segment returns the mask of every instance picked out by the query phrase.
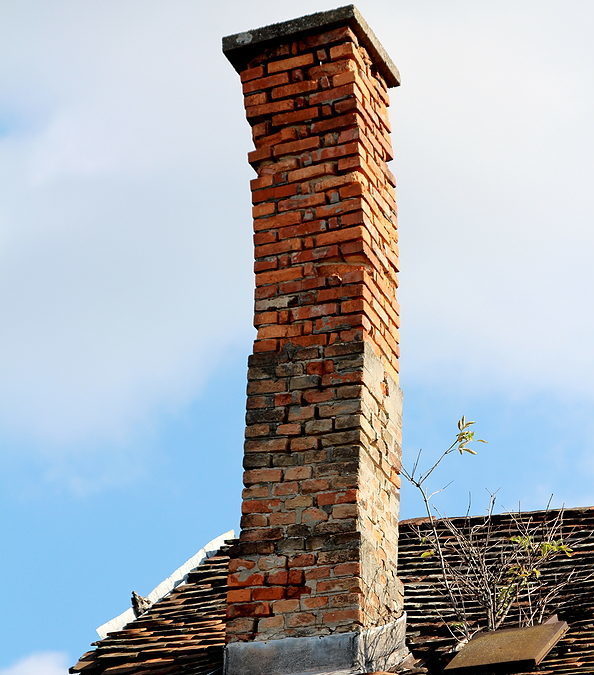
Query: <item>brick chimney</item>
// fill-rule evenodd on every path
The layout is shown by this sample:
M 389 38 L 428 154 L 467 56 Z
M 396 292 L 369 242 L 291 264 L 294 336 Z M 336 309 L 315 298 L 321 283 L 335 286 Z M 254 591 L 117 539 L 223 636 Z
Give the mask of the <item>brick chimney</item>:
M 229 579 L 226 672 L 231 675 L 348 671 L 383 670 L 403 658 L 402 588 L 397 576 L 401 403 L 398 375 L 397 232 L 393 177 L 386 163 L 392 158 L 387 88 L 399 85 L 398 71 L 356 8 L 349 6 L 224 38 L 223 50 L 241 77 L 247 116 L 256 148 L 247 156 L 257 175 L 252 181 L 256 280 L 255 325 L 258 331 L 249 365 L 242 518 L 237 557 L 232 560 Z

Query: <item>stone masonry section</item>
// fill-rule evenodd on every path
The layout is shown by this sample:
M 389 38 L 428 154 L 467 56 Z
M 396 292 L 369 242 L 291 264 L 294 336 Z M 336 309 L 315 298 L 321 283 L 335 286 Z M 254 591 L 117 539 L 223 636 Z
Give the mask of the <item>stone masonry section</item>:
M 386 164 L 392 157 L 387 88 L 397 83 L 397 72 L 356 10 L 350 7 L 224 39 L 225 52 L 241 75 L 246 113 L 256 146 L 248 158 L 258 177 L 252 180 L 256 283 L 255 302 L 256 339 L 249 366 L 241 537 L 230 565 L 227 636 L 229 642 L 330 635 L 390 624 L 402 614 L 402 590 L 396 575 L 397 558 L 401 419 L 401 395 L 398 383 L 397 233 L 394 179 Z

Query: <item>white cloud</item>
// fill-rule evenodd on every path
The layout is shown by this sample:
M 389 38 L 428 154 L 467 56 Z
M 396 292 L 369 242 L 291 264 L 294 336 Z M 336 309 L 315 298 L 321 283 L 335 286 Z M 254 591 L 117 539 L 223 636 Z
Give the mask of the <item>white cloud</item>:
M 48 3 L 30 0 L 5 7 L 0 28 L 0 130 L 0 182 L 4 193 L 0 216 L 0 306 L 3 328 L 0 338 L 0 422 L 5 432 L 38 439 L 44 447 L 84 446 L 88 439 L 125 437 L 163 410 L 185 404 L 235 339 L 249 340 L 252 286 L 248 180 L 252 175 L 244 159 L 250 144 L 236 76 L 220 52 L 221 35 L 294 15 L 295 6 L 288 2 L 222 3 L 111 1 L 81 5 L 70 0 Z M 591 181 L 594 137 L 591 125 L 594 90 L 588 67 L 594 55 L 590 38 L 594 13 L 587 2 L 502 2 L 494 9 L 466 0 L 447 5 L 434 0 L 398 4 L 366 0 L 360 6 L 403 72 L 403 87 L 393 93 L 402 240 L 403 369 L 410 377 L 467 379 L 484 386 L 558 390 L 562 394 L 594 396 L 594 314 L 588 310 L 594 281 Z M 300 6 L 300 12 L 320 10 L 319 2 L 309 0 Z
M 22 659 L 7 668 L 0 668 L 0 675 L 66 675 L 68 671 L 68 659 L 66 654 L 59 652 L 40 652 L 29 656 Z
M 475 385 L 526 391 L 543 390 L 594 396 L 594 316 L 587 307 L 594 284 L 594 269 L 590 261 L 594 245 L 592 182 L 594 133 L 588 121 L 594 111 L 594 88 L 586 65 L 594 55 L 588 32 L 594 23 L 594 12 L 585 2 L 569 6 L 560 2 L 498 3 L 496 12 L 478 3 L 461 2 L 440 11 L 436 3 L 424 2 L 399 13 L 392 52 L 403 54 L 404 86 L 394 94 L 402 242 L 403 370 L 428 379 L 466 376 Z
M 249 169 L 242 161 L 249 136 L 248 129 L 230 130 L 226 90 L 210 92 L 213 77 L 224 69 L 230 85 L 237 83 L 222 58 L 203 72 L 205 46 L 195 39 L 195 24 L 186 20 L 190 5 L 181 13 L 152 10 L 141 3 L 88 5 L 83 13 L 71 2 L 59 2 L 37 22 L 31 21 L 30 7 L 11 8 L 1 41 L 12 67 L 0 69 L 0 89 L 13 94 L 5 105 L 19 110 L 22 119 L 0 144 L 0 180 L 4 186 L 0 225 L 0 306 L 4 323 L 0 343 L 0 419 L 7 430 L 40 438 L 54 447 L 104 437 L 119 438 L 149 420 L 152 411 L 179 405 L 191 397 L 226 349 L 250 331 L 251 277 L 248 188 Z M 233 189 L 234 199 L 228 199 L 227 154 L 240 166 L 242 190 Z M 25 93 L 14 79 L 15 68 L 36 96 Z

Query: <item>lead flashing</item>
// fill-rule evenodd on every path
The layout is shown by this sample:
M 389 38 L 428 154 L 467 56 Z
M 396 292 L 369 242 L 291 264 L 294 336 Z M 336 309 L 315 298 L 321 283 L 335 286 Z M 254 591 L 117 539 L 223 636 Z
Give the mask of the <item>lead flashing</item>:
M 240 72 L 258 48 L 268 46 L 270 43 L 291 40 L 306 34 L 330 29 L 342 25 L 349 25 L 359 40 L 366 48 L 376 68 L 385 80 L 388 87 L 400 86 L 399 71 L 355 5 L 348 5 L 336 9 L 312 14 L 295 19 L 223 37 L 223 51 L 236 70 Z

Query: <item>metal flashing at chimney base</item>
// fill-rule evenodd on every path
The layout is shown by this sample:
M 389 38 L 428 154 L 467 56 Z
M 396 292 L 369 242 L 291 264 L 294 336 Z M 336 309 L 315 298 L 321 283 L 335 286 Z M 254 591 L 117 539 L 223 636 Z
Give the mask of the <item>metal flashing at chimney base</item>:
M 404 643 L 407 617 L 403 614 L 398 620 L 388 625 L 360 632 L 341 633 L 320 637 L 286 638 L 270 641 L 238 642 L 227 645 L 225 655 L 225 675 L 337 675 L 354 675 L 362 673 L 393 670 L 409 655 Z

